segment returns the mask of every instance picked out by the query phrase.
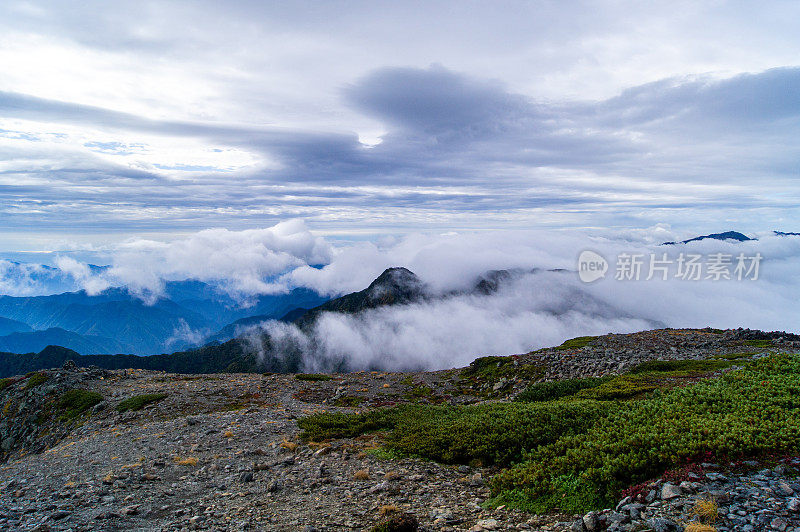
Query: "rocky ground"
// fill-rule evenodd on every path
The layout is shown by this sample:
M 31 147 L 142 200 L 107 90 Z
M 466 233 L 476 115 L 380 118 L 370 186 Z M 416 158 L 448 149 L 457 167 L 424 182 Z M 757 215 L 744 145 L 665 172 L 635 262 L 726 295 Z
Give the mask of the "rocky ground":
M 415 516 L 424 530 L 678 530 L 691 521 L 696 499 L 714 497 L 723 530 L 800 530 L 798 461 L 790 458 L 778 464 L 713 464 L 682 479 L 655 479 L 614 509 L 585 516 L 536 516 L 502 508 L 486 509 L 481 506 L 490 493 L 485 483 L 495 470 L 385 457 L 373 436 L 309 446 L 301 443 L 296 419 L 313 412 L 334 410 L 351 411 L 412 401 L 461 403 L 510 399 L 533 382 L 550 379 L 617 373 L 646 360 L 720 357 L 745 352 L 761 354 L 798 348 L 798 337 L 752 331 L 666 330 L 599 337 L 584 347 L 560 347 L 499 359 L 496 372 L 482 372 L 459 369 L 421 373 L 365 372 L 303 380 L 295 376 L 257 374 L 181 375 L 142 371 L 110 371 L 66 367 L 8 381 L 0 394 L 0 502 L 0 529 L 23 530 L 369 530 L 384 516 L 400 510 Z M 98 392 L 103 400 L 69 420 L 57 400 L 72 388 Z M 139 410 L 117 411 L 121 401 L 145 394 L 167 394 Z

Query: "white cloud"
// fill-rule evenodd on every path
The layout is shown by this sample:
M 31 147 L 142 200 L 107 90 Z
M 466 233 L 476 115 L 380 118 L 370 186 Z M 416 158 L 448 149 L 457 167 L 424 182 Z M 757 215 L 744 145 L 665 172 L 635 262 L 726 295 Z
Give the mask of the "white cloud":
M 280 223 L 270 228 L 235 231 L 212 229 L 201 231 L 186 238 L 168 242 L 136 239 L 120 244 L 114 252 L 112 265 L 107 276 L 139 293 L 159 294 L 165 280 L 197 279 L 217 284 L 234 294 L 272 293 L 285 291 L 286 285 L 270 279 L 289 270 L 307 264 L 326 263 L 330 257 L 330 247 L 322 238 L 314 236 L 300 219 Z

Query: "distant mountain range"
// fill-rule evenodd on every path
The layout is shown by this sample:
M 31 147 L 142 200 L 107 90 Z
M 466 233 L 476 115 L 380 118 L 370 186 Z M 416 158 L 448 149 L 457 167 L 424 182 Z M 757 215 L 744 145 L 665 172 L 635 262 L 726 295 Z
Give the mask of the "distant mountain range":
M 136 353 L 140 356 L 169 352 L 232 337 L 226 335 L 227 325 L 242 319 L 258 315 L 258 320 L 277 319 L 298 308 L 312 308 L 329 299 L 307 289 L 299 288 L 285 294 L 258 296 L 244 306 L 228 295 L 205 283 L 190 280 L 167 283 L 163 297 L 149 305 L 123 288 L 111 288 L 97 295 L 90 295 L 82 291 L 43 296 L 23 297 L 0 296 L 0 350 L 21 353 L 37 352 L 49 345 L 61 345 L 82 354 Z
M 49 346 L 36 353 L 22 354 L 0 353 L 0 377 L 24 373 L 38 369 L 57 367 L 70 360 L 83 367 L 94 365 L 108 369 L 137 368 L 182 373 L 257 372 L 295 372 L 301 370 L 303 357 L 309 355 L 296 346 L 281 344 L 273 345 L 274 339 L 258 325 L 265 321 L 274 320 L 293 323 L 302 331 L 309 331 L 323 313 L 357 314 L 372 309 L 395 305 L 405 305 L 462 295 L 487 296 L 497 292 L 505 284 L 522 275 L 537 274 L 542 270 L 494 270 L 480 276 L 468 290 L 435 294 L 413 273 L 405 268 L 388 268 L 365 289 L 317 305 L 308 310 L 296 308 L 280 316 L 274 313 L 247 317 L 236 321 L 209 337 L 213 341 L 202 347 L 173 353 L 148 356 L 122 355 L 84 355 L 64 347 Z M 544 311 L 557 315 L 573 311 L 576 307 L 591 308 L 593 313 L 607 317 L 618 317 L 622 314 L 616 309 L 582 292 L 576 292 L 573 297 L 555 301 Z M 348 371 L 346 362 L 342 361 L 335 371 Z M 564 270 L 551 270 L 550 273 L 570 275 Z

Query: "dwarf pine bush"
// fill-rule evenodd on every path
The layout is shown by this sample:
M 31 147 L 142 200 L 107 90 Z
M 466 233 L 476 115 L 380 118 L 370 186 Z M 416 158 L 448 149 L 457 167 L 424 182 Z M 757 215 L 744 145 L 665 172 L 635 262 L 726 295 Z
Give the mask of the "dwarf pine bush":
M 321 413 L 299 420 L 303 439 L 318 441 L 334 438 L 354 437 L 367 432 L 384 431 L 386 450 L 399 455 L 418 456 L 448 463 L 477 461 L 509 467 L 492 479 L 493 502 L 538 512 L 560 509 L 568 514 L 606 507 L 617 499 L 622 489 L 657 476 L 686 461 L 710 454 L 731 458 L 800 451 L 800 355 L 775 355 L 749 363 L 741 369 L 685 386 L 678 386 L 678 375 L 706 375 L 726 364 L 689 363 L 650 364 L 633 373 L 602 380 L 566 384 L 534 388 L 532 402 L 493 403 L 465 406 L 407 405 L 357 414 Z M 569 397 L 564 394 L 582 388 Z M 638 400 L 616 400 L 631 397 Z
M 715 455 L 735 457 L 798 451 L 800 447 L 800 356 L 774 356 L 754 363 L 747 368 L 687 387 L 660 392 L 645 400 L 622 403 L 584 432 L 566 435 L 526 454 L 524 461 L 496 476 L 492 483 L 495 500 L 534 511 L 545 511 L 558 507 L 566 511 L 581 511 L 613 502 L 623 487 L 660 475 L 665 469 L 709 452 Z

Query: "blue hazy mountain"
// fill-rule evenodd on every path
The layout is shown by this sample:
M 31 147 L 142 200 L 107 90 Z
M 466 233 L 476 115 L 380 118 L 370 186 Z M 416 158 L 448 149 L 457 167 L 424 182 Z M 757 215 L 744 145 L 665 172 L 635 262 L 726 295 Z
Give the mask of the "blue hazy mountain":
M 111 288 L 97 295 L 90 295 L 84 291 L 67 292 L 58 294 L 26 297 L 0 296 L 0 351 L 24 353 L 37 352 L 49 345 L 61 345 L 82 354 L 129 353 L 148 355 L 174 351 L 204 344 L 205 338 L 235 321 L 254 316 L 264 319 L 278 319 L 297 307 L 312 308 L 328 300 L 309 289 L 297 289 L 285 294 L 255 296 L 243 303 L 211 285 L 195 280 L 166 282 L 163 296 L 151 304 L 143 301 L 123 288 Z
M 122 352 L 123 348 L 120 343 L 108 338 L 92 335 L 82 335 L 59 328 L 51 328 L 43 331 L 23 332 L 17 332 L 0 337 L 0 352 L 23 353 L 39 352 L 50 345 L 62 346 L 80 353 L 117 353 Z
M 25 323 L 18 321 L 6 318 L 0 318 L 0 336 L 21 332 L 30 332 L 33 330 L 30 326 Z

